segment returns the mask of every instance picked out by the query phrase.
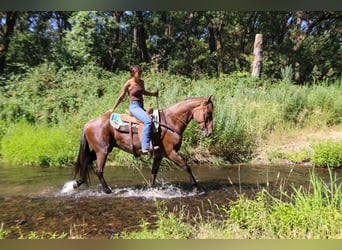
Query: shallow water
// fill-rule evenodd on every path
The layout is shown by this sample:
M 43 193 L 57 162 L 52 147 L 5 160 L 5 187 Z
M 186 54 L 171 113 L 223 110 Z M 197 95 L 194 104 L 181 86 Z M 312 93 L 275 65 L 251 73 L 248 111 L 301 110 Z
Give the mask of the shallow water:
M 11 228 L 11 233 L 8 238 L 17 238 L 21 233 L 36 232 L 66 233 L 74 237 L 80 235 L 90 238 L 109 238 L 114 234 L 122 231 L 138 230 L 142 218 L 152 223 L 156 218 L 156 201 L 162 201 L 164 205 L 172 210 L 176 208 L 184 207 L 194 214 L 200 212 L 204 214 L 213 209 L 213 204 L 226 205 L 240 194 L 252 195 L 263 188 L 276 192 L 280 186 L 287 187 L 294 185 L 306 185 L 309 181 L 309 174 L 312 168 L 301 166 L 275 166 L 234 165 L 218 167 L 204 166 L 192 166 L 194 175 L 197 180 L 201 190 L 200 194 L 193 194 L 188 177 L 184 171 L 178 168 L 162 167 L 157 178 L 157 187 L 153 189 L 149 188 L 146 181 L 150 175 L 150 168 L 146 167 L 141 169 L 122 167 L 106 167 L 104 175 L 113 193 L 108 195 L 103 192 L 95 175 L 91 175 L 91 182 L 89 186 L 84 185 L 74 191 L 72 187 L 73 176 L 71 168 L 12 166 L 0 165 L 0 224 L 4 223 L 4 228 Z M 315 172 L 328 181 L 329 175 L 326 169 L 315 169 Z

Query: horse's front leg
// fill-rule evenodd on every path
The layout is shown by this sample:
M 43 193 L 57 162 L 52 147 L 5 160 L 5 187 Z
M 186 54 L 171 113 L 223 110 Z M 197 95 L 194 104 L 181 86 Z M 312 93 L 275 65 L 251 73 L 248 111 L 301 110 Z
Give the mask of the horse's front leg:
M 150 183 L 151 187 L 155 187 L 155 183 L 156 177 L 158 173 L 159 169 L 162 159 L 162 157 L 155 157 L 154 159 L 152 168 L 151 173 Z
M 197 193 L 199 192 L 198 187 L 197 181 L 195 179 L 192 173 L 192 171 L 190 167 L 186 162 L 183 157 L 174 150 L 168 156 L 168 158 L 181 167 L 188 173 L 190 180 L 191 183 L 193 188 L 193 192 Z
M 97 159 L 95 172 L 103 188 L 104 192 L 108 194 L 112 193 L 112 191 L 107 184 L 105 180 L 103 175 L 105 163 L 107 158 L 107 154 L 99 153 L 97 153 Z

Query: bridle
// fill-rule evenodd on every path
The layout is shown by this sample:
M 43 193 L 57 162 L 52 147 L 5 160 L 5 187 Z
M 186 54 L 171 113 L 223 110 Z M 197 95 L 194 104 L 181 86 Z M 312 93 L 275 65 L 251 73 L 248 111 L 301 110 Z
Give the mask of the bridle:
M 196 121 L 198 124 L 204 123 L 203 128 L 202 126 L 201 130 L 200 130 L 196 128 L 191 128 L 193 131 L 200 132 L 204 129 L 206 128 L 207 116 L 205 109 L 205 106 L 210 104 L 208 103 L 205 105 L 203 105 L 196 107 L 192 110 L 192 117 L 194 117 L 196 112 L 200 109 L 202 109 L 203 119 L 204 120 Z M 174 118 L 181 122 L 186 126 L 188 126 L 189 122 L 184 121 L 177 117 Z
M 192 112 L 191 116 L 194 118 L 195 113 L 200 109 L 202 109 L 203 118 L 204 119 L 196 122 L 199 124 L 204 123 L 203 127 L 199 128 L 201 129 L 190 127 L 191 130 L 198 132 L 202 132 L 206 127 L 207 118 L 207 114 L 205 110 L 205 106 L 209 105 L 210 103 L 209 101 L 207 104 L 203 104 L 193 109 Z M 164 127 L 174 133 L 180 134 L 178 132 L 168 126 L 167 121 L 165 124 L 159 123 L 160 126 Z M 179 121 L 186 126 L 188 126 L 190 122 L 185 121 L 176 116 L 174 116 L 172 117 Z M 159 106 L 159 103 L 156 104 Z M 158 99 L 157 97 L 157 101 L 158 103 Z M 162 112 L 164 112 L 163 109 Z M 164 115 L 165 117 L 165 114 Z

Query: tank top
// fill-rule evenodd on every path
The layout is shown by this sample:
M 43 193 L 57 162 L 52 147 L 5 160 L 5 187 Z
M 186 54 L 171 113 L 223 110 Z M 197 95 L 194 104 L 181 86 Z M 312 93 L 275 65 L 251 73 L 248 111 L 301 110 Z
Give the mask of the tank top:
M 138 101 L 143 102 L 143 89 L 141 85 L 137 85 L 129 91 L 130 102 L 131 101 Z

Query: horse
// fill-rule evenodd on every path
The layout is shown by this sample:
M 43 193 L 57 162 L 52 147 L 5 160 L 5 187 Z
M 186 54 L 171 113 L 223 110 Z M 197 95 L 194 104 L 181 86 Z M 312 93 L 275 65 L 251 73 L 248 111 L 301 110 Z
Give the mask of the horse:
M 208 137 L 213 133 L 213 104 L 212 95 L 207 98 L 201 97 L 193 97 L 185 99 L 165 109 L 159 110 L 159 128 L 157 133 L 152 135 L 152 140 L 158 149 L 153 152 L 153 162 L 149 186 L 154 187 L 157 175 L 162 159 L 166 157 L 187 172 L 194 192 L 198 192 L 198 184 L 194 177 L 191 169 L 183 157 L 177 152 L 181 149 L 183 133 L 190 121 L 192 120 L 196 121 L 203 136 Z M 79 179 L 75 181 L 74 188 L 77 188 L 84 183 L 88 184 L 90 180 L 89 176 L 89 172 L 92 167 L 93 163 L 96 159 L 96 165 L 95 172 L 102 186 L 104 192 L 108 194 L 113 192 L 106 183 L 104 176 L 104 169 L 107 157 L 115 146 L 128 153 L 140 156 L 137 149 L 141 148 L 141 144 L 138 133 L 125 133 L 114 128 L 110 123 L 111 111 L 107 111 L 102 115 L 86 122 L 83 128 L 77 160 L 75 164 L 74 173 L 76 178 L 79 174 Z

